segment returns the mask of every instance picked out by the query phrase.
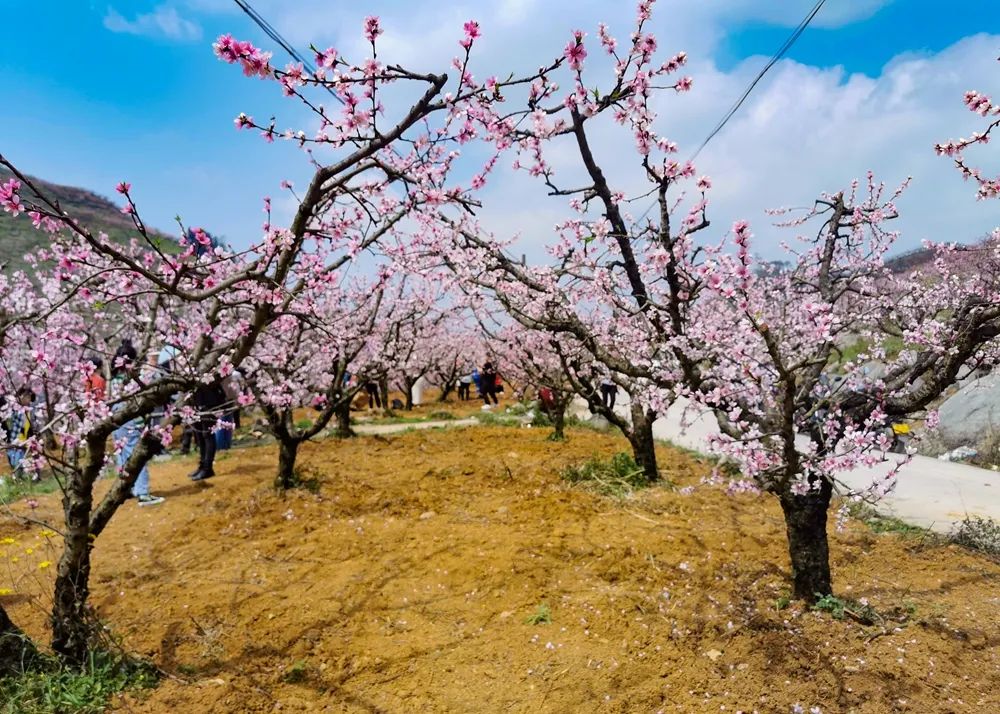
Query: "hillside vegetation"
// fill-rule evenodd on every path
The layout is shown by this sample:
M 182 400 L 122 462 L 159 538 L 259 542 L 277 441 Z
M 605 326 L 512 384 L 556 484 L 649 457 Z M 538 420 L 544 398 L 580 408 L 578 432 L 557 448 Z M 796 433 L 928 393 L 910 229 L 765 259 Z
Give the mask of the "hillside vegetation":
M 85 189 L 55 184 L 31 176 L 31 178 L 47 195 L 56 199 L 65 211 L 95 232 L 106 232 L 112 240 L 125 243 L 135 235 L 131 219 L 120 211 L 119 207 L 106 198 Z M 13 219 L 8 213 L 0 213 L 0 262 L 6 270 L 13 271 L 24 267 L 24 256 L 48 243 L 49 235 L 35 229 L 23 215 Z M 174 243 L 177 239 L 158 231 L 151 232 L 167 244 Z M 0 183 L 12 177 L 10 172 L 0 167 Z M 36 196 L 25 187 L 22 194 L 26 201 L 34 200 Z

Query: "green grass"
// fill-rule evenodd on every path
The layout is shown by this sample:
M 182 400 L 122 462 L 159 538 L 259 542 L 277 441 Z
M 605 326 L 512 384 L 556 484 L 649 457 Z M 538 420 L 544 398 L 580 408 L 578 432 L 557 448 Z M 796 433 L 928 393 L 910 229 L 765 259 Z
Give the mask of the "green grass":
M 562 479 L 572 484 L 585 486 L 605 495 L 623 498 L 638 490 L 650 485 L 641 468 L 630 454 L 618 453 L 606 460 L 594 457 L 580 464 L 570 466 L 562 470 L 560 474 Z
M 551 624 L 552 620 L 551 614 L 551 610 L 546 603 L 541 603 L 531 615 L 526 618 L 525 623 L 531 625 L 536 625 Z
M 7 504 L 40 495 L 49 494 L 60 490 L 60 485 L 55 478 L 49 477 L 37 482 L 33 482 L 28 479 L 14 479 L 8 475 L 4 477 L 4 482 L 0 487 L 0 504 Z
M 938 536 L 926 528 L 913 525 L 894 517 L 880 514 L 868 504 L 860 502 L 853 502 L 848 505 L 848 511 L 851 516 L 863 522 L 873 532 L 879 534 L 893 533 L 905 538 L 915 538 L 936 540 Z
M 54 660 L 47 661 L 47 666 L 39 670 L 0 679 L 0 714 L 102 714 L 114 695 L 131 690 L 149 689 L 157 684 L 158 673 L 151 665 L 113 654 L 93 653 L 84 667 L 78 670 L 65 667 Z

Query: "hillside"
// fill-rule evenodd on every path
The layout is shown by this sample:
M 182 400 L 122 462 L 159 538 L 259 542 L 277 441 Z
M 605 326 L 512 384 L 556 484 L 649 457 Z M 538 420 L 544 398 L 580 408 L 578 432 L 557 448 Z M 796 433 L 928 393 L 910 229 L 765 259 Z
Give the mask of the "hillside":
M 106 232 L 114 241 L 127 242 L 134 234 L 134 228 L 129 217 L 121 213 L 120 208 L 106 198 L 82 188 L 54 184 L 35 177 L 30 177 L 44 192 L 58 200 L 62 208 L 92 230 Z M 23 215 L 13 219 L 8 213 L 0 213 L 0 264 L 4 265 L 4 270 L 15 270 L 24 266 L 23 256 L 45 245 L 48 241 L 48 236 L 34 228 Z M 12 178 L 10 172 L 0 166 L 0 182 Z M 175 238 L 159 231 L 153 232 L 164 241 L 175 242 Z M 24 187 L 21 195 L 29 201 L 33 194 Z

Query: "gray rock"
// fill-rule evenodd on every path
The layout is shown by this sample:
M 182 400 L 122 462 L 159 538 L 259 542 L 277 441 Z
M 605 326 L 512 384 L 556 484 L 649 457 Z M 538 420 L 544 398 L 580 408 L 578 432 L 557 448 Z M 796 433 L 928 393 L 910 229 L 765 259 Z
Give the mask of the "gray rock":
M 606 431 L 610 430 L 611 426 L 610 422 L 604 417 L 598 414 L 593 414 L 588 420 L 588 425 L 593 428 L 600 431 Z
M 940 418 L 939 433 L 946 444 L 976 444 L 993 430 L 1000 431 L 1000 374 L 995 373 L 977 379 L 963 386 L 943 403 L 939 411 Z

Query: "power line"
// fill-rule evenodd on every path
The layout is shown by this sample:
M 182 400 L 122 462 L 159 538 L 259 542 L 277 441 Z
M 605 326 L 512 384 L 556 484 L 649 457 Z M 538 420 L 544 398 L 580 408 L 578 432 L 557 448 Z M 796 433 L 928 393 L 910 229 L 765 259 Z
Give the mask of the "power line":
M 688 162 L 693 161 L 714 137 L 718 134 L 741 107 L 758 84 L 766 74 L 792 47 L 825 4 L 826 0 L 818 0 L 808 15 L 804 18 L 762 69 L 756 76 L 739 98 L 710 133 L 693 154 L 689 157 Z M 656 204 L 655 199 L 638 220 L 643 221 Z
M 306 71 L 315 77 L 316 71 L 312 64 L 305 58 L 265 19 L 245 0 L 233 0 L 238 6 L 270 38 L 285 50 L 292 58 L 301 63 Z M 343 105 L 344 101 L 328 85 L 323 84 L 332 97 Z
M 769 70 L 783 57 L 799 38 L 823 6 L 827 0 L 819 0 L 811 11 L 792 33 L 764 67 L 756 76 L 734 105 L 730 109 L 723 118 L 702 143 L 688 161 L 693 161 L 705 147 L 722 129 L 743 104 L 757 85 Z

